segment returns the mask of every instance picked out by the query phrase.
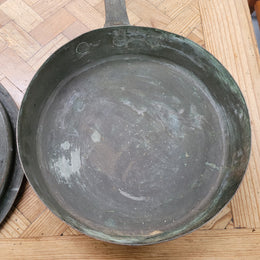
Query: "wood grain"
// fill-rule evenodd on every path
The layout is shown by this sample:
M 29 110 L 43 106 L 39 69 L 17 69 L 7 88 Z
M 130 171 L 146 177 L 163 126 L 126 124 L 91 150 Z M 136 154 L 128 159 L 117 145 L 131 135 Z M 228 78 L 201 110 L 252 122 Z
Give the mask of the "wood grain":
M 260 179 L 259 175 L 260 163 L 259 155 L 260 143 L 260 124 L 259 120 L 260 110 L 259 102 L 260 98 L 260 85 L 259 81 L 260 61 L 246 0 L 126 0 L 130 24 L 142 26 L 152 26 L 180 34 L 207 48 L 211 52 L 226 66 L 237 81 L 245 96 L 250 111 L 252 126 L 253 139 L 252 143 L 253 151 L 247 174 L 239 191 L 229 204 L 214 218 L 207 223 L 199 230 L 189 235 L 174 241 L 152 246 L 138 247 L 128 247 L 107 244 L 87 237 L 65 224 L 51 213 L 35 194 L 31 186 L 27 183 L 8 216 L 0 228 L 0 259 L 196 259 L 260 259 L 260 233 L 258 229 L 260 222 Z M 41 65 L 57 48 L 81 34 L 93 29 L 103 27 L 105 19 L 104 5 L 103 0 L 0 0 L 0 81 L 13 97 L 18 106 L 32 77 Z M 236 229 L 240 227 L 246 227 L 246 229 Z
M 188 7 L 183 10 L 179 14 L 176 18 L 176 20 L 174 20 L 167 25 L 167 30 L 173 32 L 177 34 L 185 35 L 185 36 L 191 33 L 196 27 L 200 22 L 200 17 L 198 14 L 198 12 L 193 9 L 189 7 Z
M 24 0 L 24 2 L 30 6 L 34 5 L 35 4 L 41 0 Z
M 14 22 L 10 22 L 4 26 L 0 29 L 0 36 L 7 42 L 9 47 L 16 51 L 16 52 L 20 57 L 26 61 L 36 53 L 40 48 L 40 44 L 36 41 L 26 32 L 15 23 Z
M 247 172 L 240 188 L 231 203 L 234 223 L 236 227 L 260 227 L 260 158 L 260 103 L 259 105 L 260 95 L 259 89 L 260 83 L 260 78 L 259 53 L 257 49 L 252 27 L 251 19 L 246 1 L 242 0 L 219 1 L 215 0 L 205 1 L 201 0 L 200 4 L 205 43 L 206 48 L 223 63 L 233 76 L 239 85 L 243 93 L 247 103 L 251 118 L 252 132 L 252 149 L 251 158 Z
M 184 0 L 180 1 L 162 1 L 161 4 L 158 5 L 158 9 L 163 12 L 168 16 L 172 18 L 173 19 L 175 18 L 186 9 L 187 6 L 188 8 L 191 3 L 192 5 L 193 0 Z M 193 1 L 196 2 L 193 4 L 198 4 L 198 0 Z
M 43 19 L 47 19 L 50 16 L 54 14 L 68 3 L 71 1 L 69 0 L 62 0 L 56 1 L 58 0 L 38 1 L 32 0 L 36 3 L 32 3 L 31 5 L 33 10 L 39 14 Z
M 18 107 L 20 107 L 23 97 L 23 92 L 19 89 L 12 83 L 6 78 L 3 78 L 1 81 L 1 83 L 4 87 L 9 93 L 12 97 Z
M 89 31 L 90 29 L 79 21 L 78 20 L 76 21 L 63 31 L 63 35 L 64 35 L 69 39 L 71 40 Z
M 20 237 L 22 233 L 26 230 L 31 223 L 22 215 L 20 211 L 16 209 L 12 209 L 10 213 L 9 214 L 9 218 L 4 221 L 3 225 L 5 225 L 5 228 L 0 230 L 0 238 L 11 238 Z
M 32 224 L 36 219 L 38 219 L 41 214 L 46 210 L 46 207 L 36 195 L 31 186 L 28 186 L 25 190 L 16 207 Z
M 70 235 L 68 236 L 82 235 L 80 232 L 76 230 L 71 227 L 67 227 L 67 229 L 60 235 L 63 236 L 67 236 Z
M 1 9 L 0 11 L 0 27 L 1 27 L 7 23 L 11 20 L 11 18 L 5 14 Z
M 69 26 L 76 20 L 68 11 L 62 8 L 53 15 L 40 24 L 33 30 L 32 30 L 30 34 L 42 45 L 45 45 Z
M 186 37 L 202 46 L 203 47 L 205 47 L 204 37 L 202 29 L 202 27 L 201 23 L 195 27 L 195 29 L 190 32 L 191 33 L 186 36 Z
M 151 3 L 150 4 L 154 5 L 155 7 L 159 7 L 157 6 L 163 2 L 163 0 L 149 0 L 147 1 Z
M 74 0 L 76 1 L 71 1 L 66 7 L 66 9 L 84 24 L 91 30 L 103 27 L 105 20 L 103 15 L 99 12 L 91 5 L 87 2 L 83 0 Z
M 161 29 L 165 28 L 171 21 L 170 17 L 159 11 L 155 6 L 151 5 L 148 1 L 144 0 L 140 1 L 133 1 L 129 3 L 127 7 L 134 13 L 138 16 L 141 17 L 144 22 L 147 26 L 154 27 Z
M 23 1 L 19 0 L 9 0 L 5 2 L 0 6 L 0 10 L 3 12 L 13 20 L 15 21 L 15 23 L 28 32 L 30 31 L 43 21 L 43 19 L 30 7 Z
M 0 52 L 4 50 L 8 45 L 8 44 L 1 36 L 0 38 Z
M 40 215 L 32 224 L 27 226 L 27 227 L 24 231 L 20 236 L 21 237 L 37 237 L 44 236 L 48 235 L 53 236 L 62 234 L 68 227 L 68 225 L 64 223 L 59 219 L 52 213 L 47 209 L 45 209 Z
M 71 236 L 45 237 L 34 239 L 30 238 L 24 239 L 14 239 L 10 240 L 4 239 L 0 239 L 0 256 L 4 259 L 49 259 L 90 259 L 103 260 L 108 259 L 119 260 L 136 259 L 148 260 L 155 259 L 161 260 L 180 259 L 185 260 L 208 259 L 253 259 L 255 260 L 260 258 L 260 246 L 259 248 L 260 235 L 260 231 L 244 230 L 225 230 L 221 231 L 217 230 L 201 230 L 176 240 L 156 245 L 137 247 L 122 246 L 105 243 L 85 236 Z
M 7 77 L 17 88 L 23 92 L 25 91 L 27 87 L 35 72 L 28 64 L 11 49 L 9 48 L 6 49 L 0 53 L 0 63 L 1 73 Z

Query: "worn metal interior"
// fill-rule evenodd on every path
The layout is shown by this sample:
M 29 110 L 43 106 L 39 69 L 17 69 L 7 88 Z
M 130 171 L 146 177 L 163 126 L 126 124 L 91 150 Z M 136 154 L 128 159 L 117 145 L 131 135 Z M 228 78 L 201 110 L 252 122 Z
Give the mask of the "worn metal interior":
M 177 35 L 152 28 L 125 26 L 115 26 L 89 32 L 73 40 L 54 53 L 39 70 L 33 79 L 25 95 L 20 111 L 18 123 L 18 144 L 20 156 L 25 172 L 31 184 L 44 203 L 59 217 L 75 228 L 90 236 L 107 241 L 122 244 L 149 244 L 172 239 L 196 229 L 212 217 L 228 202 L 235 192 L 244 174 L 248 162 L 250 150 L 250 126 L 247 108 L 239 88 L 227 70 L 208 52 L 193 42 Z

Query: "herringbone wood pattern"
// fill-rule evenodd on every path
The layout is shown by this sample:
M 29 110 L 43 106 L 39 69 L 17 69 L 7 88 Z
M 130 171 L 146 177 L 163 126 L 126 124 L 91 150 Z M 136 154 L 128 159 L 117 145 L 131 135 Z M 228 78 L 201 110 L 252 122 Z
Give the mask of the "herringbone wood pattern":
M 0 0 L 0 81 L 11 94 L 19 106 L 28 84 L 36 71 L 47 58 L 58 48 L 70 40 L 83 33 L 104 26 L 104 5 L 103 0 L 51 0 L 47 1 L 37 0 Z M 202 27 L 199 0 L 126 0 L 130 23 L 134 25 L 155 27 L 179 34 L 189 38 L 204 47 L 204 33 Z M 58 235 L 78 235 L 79 233 L 55 217 L 38 198 L 29 184 L 25 182 L 16 203 L 0 229 L 0 238 L 9 238 L 49 236 Z M 227 205 L 215 218 L 205 225 L 202 229 L 234 229 L 231 206 Z

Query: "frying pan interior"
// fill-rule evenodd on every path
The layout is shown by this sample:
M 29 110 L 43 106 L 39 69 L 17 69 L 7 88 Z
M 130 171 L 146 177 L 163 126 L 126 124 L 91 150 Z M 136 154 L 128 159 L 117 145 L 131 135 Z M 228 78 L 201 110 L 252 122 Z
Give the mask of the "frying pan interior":
M 57 216 L 84 233 L 99 239 L 122 244 L 147 244 L 168 240 L 187 233 L 199 227 L 216 214 L 231 198 L 241 181 L 247 165 L 250 149 L 250 129 L 249 118 L 245 102 L 237 85 L 225 68 L 210 54 L 194 43 L 177 35 L 151 28 L 124 26 L 119 26 L 92 31 L 83 35 L 68 43 L 52 55 L 37 72 L 26 93 L 21 108 L 18 123 L 18 143 L 21 160 L 28 179 L 42 200 Z

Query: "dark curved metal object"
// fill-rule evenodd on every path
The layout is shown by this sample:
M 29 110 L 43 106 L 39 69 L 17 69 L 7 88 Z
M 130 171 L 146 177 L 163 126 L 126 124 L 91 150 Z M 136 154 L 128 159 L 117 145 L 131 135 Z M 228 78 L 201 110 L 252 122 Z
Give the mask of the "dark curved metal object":
M 0 102 L 0 134 L 1 132 L 0 139 L 0 198 L 5 190 L 5 189 L 8 178 L 8 174 L 9 174 L 12 162 L 13 156 L 13 147 L 12 132 L 9 120 L 4 108 Z
M 15 141 L 16 124 L 18 112 L 18 109 L 12 98 L 0 83 L 0 128 L 1 132 L 0 143 L 0 204 L 0 224 L 4 220 L 11 208 L 19 191 L 24 175 L 22 170 L 20 164 L 16 147 Z
M 22 102 L 18 122 L 18 145 L 20 158 L 29 181 L 43 202 L 59 217 L 75 228 L 90 236 L 110 242 L 122 244 L 139 245 L 161 242 L 186 234 L 199 227 L 211 218 L 231 199 L 238 187 L 246 170 L 250 152 L 250 122 L 246 105 L 238 86 L 226 69 L 208 52 L 193 42 L 178 35 L 152 28 L 125 26 L 115 26 L 89 32 L 73 40 L 56 51 L 41 67 L 30 84 Z M 118 24 L 117 11 L 107 16 L 106 24 Z M 113 0 L 113 4 L 106 4 L 106 11 L 118 1 Z

